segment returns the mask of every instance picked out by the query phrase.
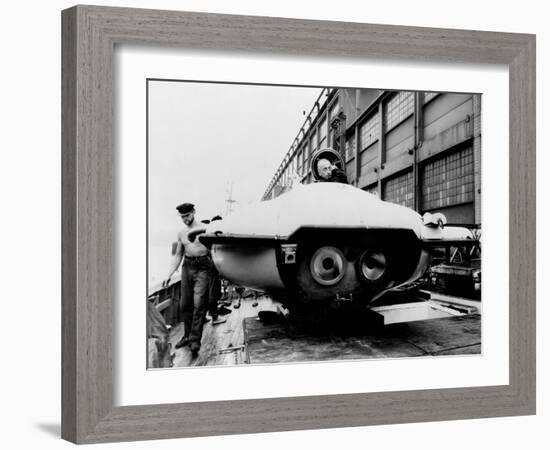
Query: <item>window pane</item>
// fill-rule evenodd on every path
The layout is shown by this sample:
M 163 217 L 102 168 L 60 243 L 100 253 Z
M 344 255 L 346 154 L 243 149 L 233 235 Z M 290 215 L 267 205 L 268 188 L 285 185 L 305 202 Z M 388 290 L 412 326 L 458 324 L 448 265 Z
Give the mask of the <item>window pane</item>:
M 406 173 L 392 178 L 385 182 L 383 186 L 383 200 L 406 206 L 410 208 L 414 208 L 414 196 L 413 173 L 414 172 L 410 171 Z
M 317 149 L 317 137 L 315 132 L 313 132 L 310 139 L 311 150 L 310 154 L 313 154 Z
M 401 122 L 413 113 L 414 105 L 414 94 L 411 92 L 399 92 L 386 104 L 385 113 L 385 118 L 386 130 L 388 131 Z
M 355 134 L 353 134 L 346 142 L 346 146 L 345 157 L 346 161 L 350 159 L 354 156 L 355 152 Z
M 327 136 L 327 121 L 326 119 L 327 118 L 323 119 L 319 125 L 318 131 L 319 135 L 319 139 L 320 147 L 321 147 Z
M 473 148 L 470 147 L 439 159 L 425 165 L 422 170 L 422 177 L 423 181 L 422 190 L 422 204 L 423 210 L 431 210 L 474 201 L 474 179 L 473 156 Z
M 361 141 L 361 149 L 363 150 L 374 142 L 378 139 L 379 131 L 379 114 L 375 114 L 360 127 Z

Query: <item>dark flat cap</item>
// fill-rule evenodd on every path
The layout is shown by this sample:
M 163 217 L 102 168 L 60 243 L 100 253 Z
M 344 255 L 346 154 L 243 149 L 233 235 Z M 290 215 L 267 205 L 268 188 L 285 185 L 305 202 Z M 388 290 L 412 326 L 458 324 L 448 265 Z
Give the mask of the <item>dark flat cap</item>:
M 191 203 L 182 203 L 176 207 L 177 211 L 181 214 L 186 214 L 192 212 L 194 209 L 194 205 Z

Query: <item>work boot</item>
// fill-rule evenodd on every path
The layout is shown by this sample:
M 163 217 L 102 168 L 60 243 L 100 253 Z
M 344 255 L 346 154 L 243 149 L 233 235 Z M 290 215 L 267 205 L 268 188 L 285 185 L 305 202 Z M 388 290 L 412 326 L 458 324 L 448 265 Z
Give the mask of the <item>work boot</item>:
M 218 314 L 221 315 L 226 315 L 232 312 L 231 311 L 231 310 L 222 306 L 223 307 L 218 308 Z
M 200 349 L 200 343 L 196 341 L 192 341 L 189 346 L 192 354 L 194 355 L 192 356 L 197 356 Z
M 189 343 L 189 338 L 188 336 L 184 336 L 175 344 L 175 348 L 178 349 L 182 347 L 187 346 Z
M 220 318 L 220 317 L 216 315 L 217 316 L 212 316 L 212 324 L 213 326 L 216 325 L 226 322 L 226 319 L 224 318 Z

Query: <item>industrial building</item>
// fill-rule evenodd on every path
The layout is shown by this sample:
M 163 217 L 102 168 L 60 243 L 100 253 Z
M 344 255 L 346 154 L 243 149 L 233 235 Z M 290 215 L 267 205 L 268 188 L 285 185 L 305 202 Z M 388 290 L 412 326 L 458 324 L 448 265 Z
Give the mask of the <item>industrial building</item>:
M 345 170 L 350 184 L 378 195 L 381 199 L 410 207 L 422 214 L 426 212 L 443 212 L 449 224 L 479 226 L 481 222 L 481 94 L 395 91 L 369 89 L 325 88 L 320 94 L 291 144 L 289 149 L 263 195 L 262 200 L 272 199 L 286 191 L 297 177 L 303 183 L 313 182 L 310 164 L 311 155 L 318 149 L 329 147 L 339 152 L 345 162 Z

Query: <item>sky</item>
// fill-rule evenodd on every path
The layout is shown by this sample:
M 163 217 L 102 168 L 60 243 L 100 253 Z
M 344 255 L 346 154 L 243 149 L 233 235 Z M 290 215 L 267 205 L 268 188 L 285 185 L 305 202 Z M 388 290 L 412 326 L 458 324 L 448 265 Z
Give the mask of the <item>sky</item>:
M 218 214 L 226 215 L 229 195 L 236 201 L 231 205 L 234 209 L 260 200 L 280 163 L 294 140 L 308 113 L 320 93 L 321 88 L 224 84 L 171 81 L 149 81 L 148 88 L 148 140 L 148 205 L 149 285 L 157 283 L 166 277 L 171 258 L 171 243 L 175 241 L 181 221 L 174 207 L 184 202 L 195 203 L 198 219 L 208 219 Z

